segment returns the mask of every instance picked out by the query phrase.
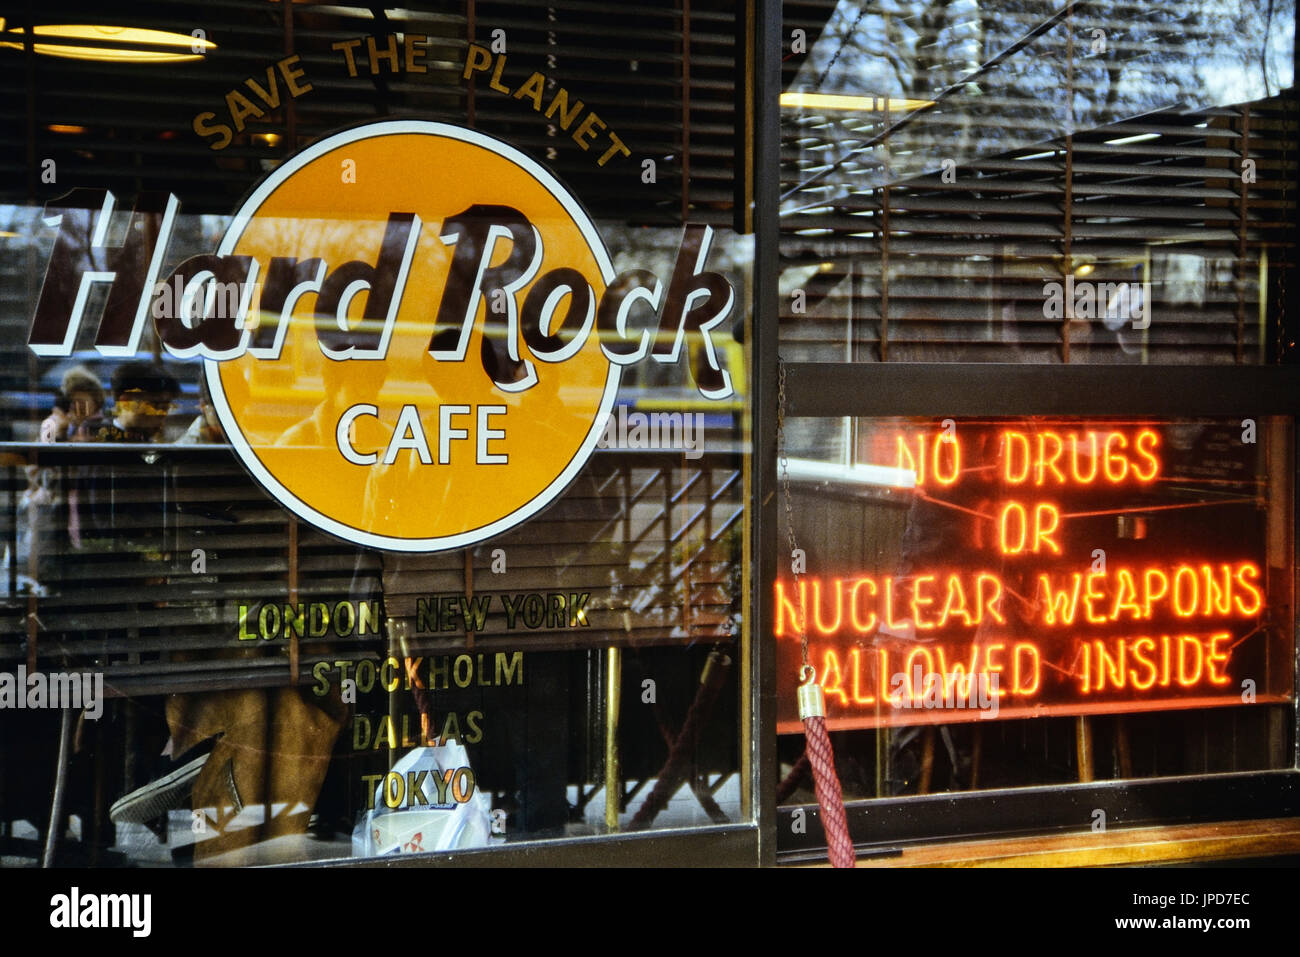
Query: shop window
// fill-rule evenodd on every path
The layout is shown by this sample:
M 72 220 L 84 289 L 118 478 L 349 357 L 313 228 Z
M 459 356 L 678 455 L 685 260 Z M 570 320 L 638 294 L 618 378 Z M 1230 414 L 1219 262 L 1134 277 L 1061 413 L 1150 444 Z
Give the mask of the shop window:
M 1053 363 L 1208 364 L 1274 361 L 1293 347 L 1280 300 L 1294 265 L 1285 236 L 1293 203 L 1296 121 L 1289 16 L 1195 0 L 1161 5 L 964 2 L 785 4 L 786 33 L 803 35 L 807 51 L 782 63 L 781 340 L 786 361 L 853 362 L 920 361 Z
M 7 20 L 0 72 L 24 96 L 25 121 L 3 125 L 7 179 L 0 206 L 0 389 L 0 554 L 0 763 L 0 853 L 8 865 L 40 861 L 54 814 L 53 862 L 83 864 L 262 864 L 465 852 L 671 829 L 679 837 L 725 832 L 730 854 L 754 853 L 747 558 L 748 315 L 754 255 L 738 161 L 737 91 L 746 83 L 736 24 L 723 3 L 696 3 L 690 11 L 480 3 L 392 8 L 245 3 L 163 5 L 155 20 L 98 11 L 112 29 L 53 51 L 48 17 Z M 595 312 L 618 275 L 650 304 L 619 320 L 624 340 L 647 328 L 641 359 L 614 363 Z M 74 703 L 45 692 L 20 711 L 14 690 L 50 673 L 87 682 Z M 136 62 L 124 26 L 166 31 L 187 43 Z M 439 153 L 404 153 L 399 137 L 441 137 Z M 682 313 L 713 297 L 671 350 Z M 547 475 L 507 471 L 506 462 L 546 461 Z
M 880 854 L 902 842 L 1041 829 L 1090 829 L 1092 809 L 1109 808 L 1111 824 L 1291 813 L 1269 775 L 1294 771 L 1294 378 L 1282 367 L 1294 360 L 1294 254 L 1286 235 L 1295 212 L 1292 14 L 1195 2 L 1160 5 L 972 3 L 785 3 L 782 61 L 779 316 L 785 463 L 777 471 L 779 560 L 768 587 L 777 649 L 778 845 L 790 861 L 826 846 L 816 812 L 796 702 L 801 629 L 820 682 L 855 843 Z M 1247 773 L 1252 799 L 1233 798 L 1220 774 Z M 1226 586 L 1237 573 L 1252 582 L 1241 606 L 1225 603 Z M 1228 654 L 1206 671 L 1210 642 Z M 787 556 L 787 514 L 800 552 Z
M 851 466 L 791 458 L 796 538 L 805 553 L 806 570 L 798 576 L 783 569 L 775 585 L 779 692 L 778 733 L 800 730 L 793 707 L 802 633 L 827 697 L 827 716 L 842 764 L 859 772 L 844 783 L 850 798 L 1287 767 L 1294 680 L 1291 616 L 1292 444 L 1287 421 L 1052 419 L 991 420 L 853 420 L 859 454 Z M 1198 729 L 1199 740 L 1181 740 L 1180 726 Z

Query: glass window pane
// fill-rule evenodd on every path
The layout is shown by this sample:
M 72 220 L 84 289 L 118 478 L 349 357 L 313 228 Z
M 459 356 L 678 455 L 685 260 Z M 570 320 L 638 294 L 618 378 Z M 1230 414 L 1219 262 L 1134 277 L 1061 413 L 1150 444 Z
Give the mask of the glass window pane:
M 825 690 L 827 718 L 848 798 L 1289 767 L 1288 731 L 1294 712 L 1293 581 L 1293 435 L 1289 418 L 1258 419 L 853 419 L 853 461 L 790 459 L 795 537 L 807 567 L 798 577 L 783 569 L 774 585 L 780 713 L 783 760 L 793 764 L 803 744 L 794 691 L 801 662 L 801 633 L 807 635 L 807 656 Z M 1076 743 L 1084 727 L 1094 744 L 1084 757 Z M 815 422 L 792 419 L 792 435 Z
M 781 342 L 787 360 L 833 362 L 924 361 L 1157 364 L 1269 362 L 1288 354 L 1295 336 L 1283 304 L 1295 257 L 1284 236 L 1294 212 L 1294 5 L 1244 7 L 1208 0 L 1167 3 L 912 2 L 883 4 L 846 0 L 838 3 L 787 3 L 786 26 L 804 34 L 808 48 L 784 58 L 781 103 Z
M 705 2 L 692 11 L 483 3 L 379 8 L 237 0 L 204 11 L 202 39 L 188 6 L 96 13 L 94 56 L 40 24 L 30 55 L 8 19 L 0 75 L 18 95 L 0 195 L 0 777 L 0 839 L 16 838 L 21 866 L 50 818 L 60 739 L 69 745 L 59 863 L 258 864 L 494 848 L 535 840 L 753 823 L 747 683 L 749 357 L 745 346 L 756 244 L 736 215 L 749 204 L 734 90 L 746 80 L 733 11 Z M 139 59 L 132 27 L 169 31 Z M 45 690 L 19 711 L 12 695 L 38 679 Z

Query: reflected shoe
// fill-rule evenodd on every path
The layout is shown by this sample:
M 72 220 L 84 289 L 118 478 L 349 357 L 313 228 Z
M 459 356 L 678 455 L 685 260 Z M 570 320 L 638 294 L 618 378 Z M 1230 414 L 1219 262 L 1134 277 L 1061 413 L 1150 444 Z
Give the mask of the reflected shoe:
M 142 824 L 155 820 L 170 810 L 187 807 L 189 803 L 188 797 L 199 774 L 209 755 L 204 753 L 166 775 L 122 797 L 111 806 L 109 817 L 115 823 L 137 823 Z

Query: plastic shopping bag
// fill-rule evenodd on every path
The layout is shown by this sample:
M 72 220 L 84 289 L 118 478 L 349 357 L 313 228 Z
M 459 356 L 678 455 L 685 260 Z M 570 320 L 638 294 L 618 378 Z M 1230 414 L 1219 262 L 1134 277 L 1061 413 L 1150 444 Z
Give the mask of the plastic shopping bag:
M 445 745 L 415 748 L 402 757 L 389 773 L 381 778 L 374 794 L 373 809 L 365 811 L 354 830 L 352 839 L 354 856 L 373 856 L 486 847 L 491 833 L 490 800 L 477 788 L 466 750 L 459 742 Z

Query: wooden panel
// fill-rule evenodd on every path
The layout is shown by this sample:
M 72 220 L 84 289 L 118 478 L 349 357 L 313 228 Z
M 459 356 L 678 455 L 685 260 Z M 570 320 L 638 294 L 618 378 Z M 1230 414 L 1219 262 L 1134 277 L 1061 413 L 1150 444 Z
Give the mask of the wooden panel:
M 1166 864 L 1300 853 L 1300 819 L 1287 818 L 1253 821 L 1162 827 L 1115 829 L 1106 832 L 962 842 L 903 849 L 902 857 L 858 861 L 858 867 L 1076 867 Z

